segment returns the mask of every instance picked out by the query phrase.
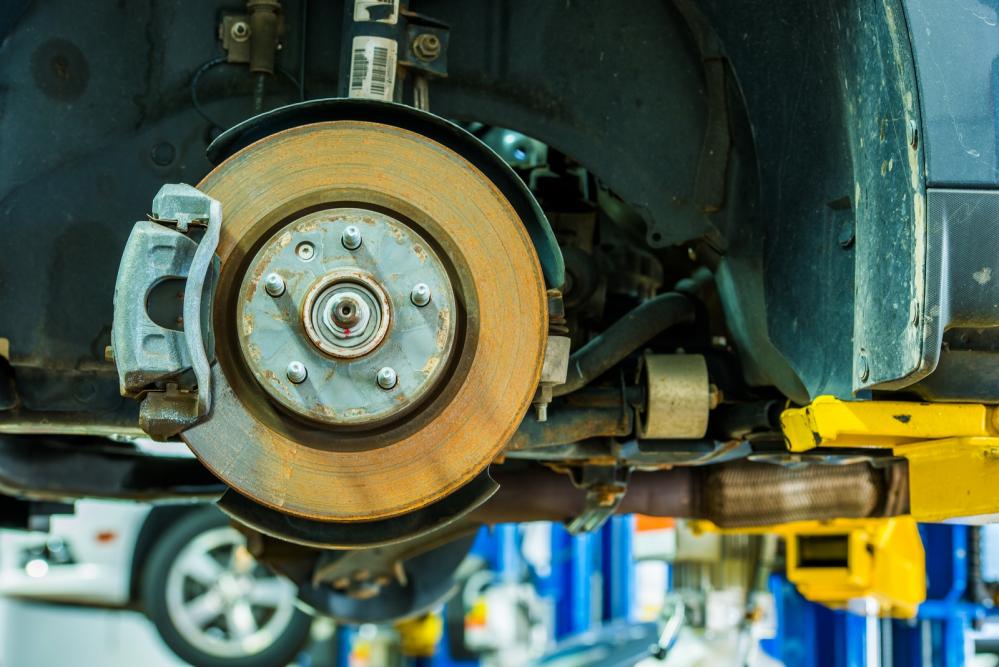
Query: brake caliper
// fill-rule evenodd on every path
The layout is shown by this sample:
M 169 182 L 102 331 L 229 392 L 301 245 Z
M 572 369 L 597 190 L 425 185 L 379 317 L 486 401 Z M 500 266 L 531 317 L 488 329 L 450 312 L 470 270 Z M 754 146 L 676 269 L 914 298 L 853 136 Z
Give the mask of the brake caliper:
M 154 197 L 150 218 L 135 223 L 128 239 L 116 279 L 111 353 L 117 366 L 121 395 L 141 399 L 140 427 L 154 438 L 165 439 L 174 436 L 206 415 L 211 409 L 210 363 L 215 352 L 210 317 L 214 288 L 219 272 L 219 261 L 215 254 L 220 235 L 221 204 L 187 184 L 166 184 Z

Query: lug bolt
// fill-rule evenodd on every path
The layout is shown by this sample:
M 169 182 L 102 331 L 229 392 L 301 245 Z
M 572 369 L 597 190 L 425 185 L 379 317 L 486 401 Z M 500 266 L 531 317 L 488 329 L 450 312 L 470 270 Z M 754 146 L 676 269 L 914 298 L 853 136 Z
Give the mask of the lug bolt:
M 388 390 L 393 388 L 397 383 L 397 375 L 393 368 L 389 367 L 383 367 L 377 372 L 376 379 L 378 385 L 383 389 Z
M 303 261 L 308 261 L 312 260 L 315 254 L 315 246 L 309 242 L 304 242 L 297 245 L 295 251 L 299 259 Z
M 308 376 L 308 370 L 302 362 L 296 360 L 289 363 L 286 370 L 286 374 L 289 381 L 296 384 L 300 384 L 305 381 Z
M 352 225 L 345 228 L 342 234 L 342 243 L 345 248 L 349 250 L 355 250 L 360 247 L 362 240 L 361 232 L 358 227 Z
M 264 284 L 265 291 L 272 297 L 280 297 L 285 291 L 285 283 L 281 276 L 277 273 L 271 272 L 265 277 Z
M 431 296 L 431 292 L 429 286 L 424 283 L 419 283 L 414 286 L 411 292 L 411 300 L 416 306 L 421 307 L 425 306 L 430 302 Z

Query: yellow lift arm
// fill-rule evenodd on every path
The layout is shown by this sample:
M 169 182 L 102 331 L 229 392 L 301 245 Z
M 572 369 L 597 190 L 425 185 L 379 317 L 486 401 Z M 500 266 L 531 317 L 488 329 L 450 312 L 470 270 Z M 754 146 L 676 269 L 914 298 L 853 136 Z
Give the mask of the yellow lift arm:
M 805 598 L 831 607 L 900 618 L 913 618 L 926 595 L 925 554 L 915 519 L 908 517 L 896 517 L 887 519 L 835 520 L 828 522 L 803 522 L 808 525 L 791 524 L 779 531 L 786 539 L 787 576 Z
M 782 428 L 789 450 L 799 453 L 817 447 L 885 448 L 908 461 L 910 512 L 916 520 L 926 522 L 960 519 L 966 522 L 980 522 L 999 516 L 999 408 L 980 404 L 950 404 L 895 401 L 844 401 L 823 395 L 804 408 L 784 410 L 781 417 Z
M 806 599 L 836 609 L 846 609 L 867 615 L 901 618 L 915 618 L 918 607 L 926 598 L 925 554 L 916 521 L 910 515 L 890 518 L 860 519 L 837 519 L 826 521 L 804 521 L 753 528 L 721 529 L 706 521 L 695 521 L 693 529 L 734 534 L 776 534 L 785 540 L 786 577 Z

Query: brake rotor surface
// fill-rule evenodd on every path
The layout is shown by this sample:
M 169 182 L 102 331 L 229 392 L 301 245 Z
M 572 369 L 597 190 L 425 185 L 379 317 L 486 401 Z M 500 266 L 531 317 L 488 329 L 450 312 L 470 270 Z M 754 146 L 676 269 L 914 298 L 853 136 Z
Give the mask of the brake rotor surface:
M 272 509 L 315 520 L 366 521 L 399 516 L 445 497 L 481 472 L 509 440 L 533 397 L 540 373 L 546 328 L 545 289 L 537 257 L 521 221 L 501 192 L 477 169 L 453 150 L 403 128 L 355 120 L 304 125 L 263 138 L 224 161 L 197 187 L 222 203 L 221 271 L 213 316 L 218 360 L 226 386 L 216 392 L 216 407 L 209 419 L 182 435 L 204 464 L 238 492 Z

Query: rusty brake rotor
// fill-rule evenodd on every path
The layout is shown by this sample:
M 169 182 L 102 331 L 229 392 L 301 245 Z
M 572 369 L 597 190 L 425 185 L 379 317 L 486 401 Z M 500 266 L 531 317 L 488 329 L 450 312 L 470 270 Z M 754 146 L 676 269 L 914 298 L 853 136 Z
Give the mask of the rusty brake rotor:
M 211 417 L 182 434 L 201 461 L 241 495 L 280 512 L 319 521 L 369 521 L 399 516 L 440 500 L 478 475 L 502 449 L 530 404 L 539 378 L 547 329 L 544 282 L 534 246 L 514 208 L 487 176 L 453 150 L 408 129 L 371 122 L 335 120 L 287 129 L 248 145 L 219 166 L 197 187 L 222 203 L 224 222 L 218 252 L 222 264 L 213 316 L 221 384 Z

